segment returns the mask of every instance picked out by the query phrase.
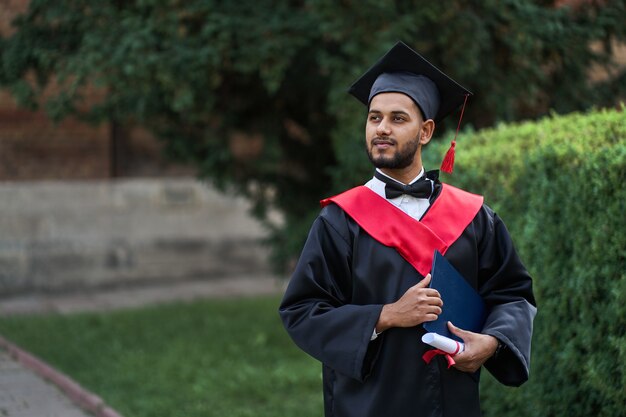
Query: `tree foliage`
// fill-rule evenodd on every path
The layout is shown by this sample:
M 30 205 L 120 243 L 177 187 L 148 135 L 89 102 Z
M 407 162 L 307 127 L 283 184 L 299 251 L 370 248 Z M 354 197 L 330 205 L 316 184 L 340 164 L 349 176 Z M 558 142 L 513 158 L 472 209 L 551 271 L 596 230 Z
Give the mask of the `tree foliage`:
M 626 10 L 623 0 L 592 2 L 579 9 L 555 7 L 548 1 L 496 0 L 479 1 L 445 0 L 434 2 L 409 1 L 252 0 L 115 0 L 95 2 L 83 0 L 32 0 L 28 11 L 14 20 L 15 32 L 0 41 L 0 84 L 11 91 L 23 105 L 35 108 L 42 104 L 57 120 L 73 114 L 96 123 L 106 121 L 144 126 L 164 141 L 169 156 L 197 167 L 200 176 L 250 197 L 259 218 L 267 220 L 268 208 L 284 213 L 284 223 L 271 225 L 276 258 L 283 261 L 298 252 L 320 198 L 365 180 L 371 169 L 362 149 L 364 109 L 344 92 L 351 82 L 398 40 L 405 41 L 475 93 L 465 116 L 466 124 L 479 128 L 503 121 L 538 117 L 552 109 L 563 112 L 613 104 L 626 93 L 626 76 L 610 63 L 613 44 L 626 38 L 623 20 Z M 600 82 L 590 82 L 589 71 L 594 65 L 602 65 L 611 76 Z M 101 89 L 105 94 L 97 103 L 83 100 L 86 85 Z M 44 94 L 45 87 L 51 83 L 60 86 L 53 94 Z

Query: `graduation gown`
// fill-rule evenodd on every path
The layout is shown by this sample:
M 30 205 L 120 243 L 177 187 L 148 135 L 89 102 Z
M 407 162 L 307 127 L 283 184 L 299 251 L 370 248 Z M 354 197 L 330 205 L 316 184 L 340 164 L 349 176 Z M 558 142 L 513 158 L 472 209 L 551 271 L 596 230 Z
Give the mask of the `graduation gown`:
M 325 417 L 433 417 L 480 416 L 478 388 L 478 372 L 473 374 L 447 368 L 446 360 L 440 356 L 427 365 L 422 358 L 423 353 L 433 348 L 420 341 L 425 331 L 422 327 L 388 329 L 371 342 L 371 336 L 384 304 L 395 302 L 412 286 L 424 278 L 393 248 L 382 245 L 374 239 L 336 204 L 324 207 L 312 227 L 279 309 L 286 330 L 299 347 L 322 363 Z M 493 335 L 506 345 L 497 356 L 489 359 L 484 366 L 501 382 L 515 387 L 528 379 L 532 322 L 536 311 L 530 276 L 519 259 L 504 223 L 488 206 L 483 205 L 470 223 L 445 253 L 445 257 L 481 295 L 487 306 L 488 314 L 482 333 Z

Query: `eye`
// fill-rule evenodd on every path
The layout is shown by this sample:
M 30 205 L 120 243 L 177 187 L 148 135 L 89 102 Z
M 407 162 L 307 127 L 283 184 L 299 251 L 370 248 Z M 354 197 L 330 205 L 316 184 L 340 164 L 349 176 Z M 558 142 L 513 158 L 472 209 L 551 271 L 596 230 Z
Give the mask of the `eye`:
M 370 121 L 378 121 L 382 118 L 378 115 L 370 115 L 369 118 Z

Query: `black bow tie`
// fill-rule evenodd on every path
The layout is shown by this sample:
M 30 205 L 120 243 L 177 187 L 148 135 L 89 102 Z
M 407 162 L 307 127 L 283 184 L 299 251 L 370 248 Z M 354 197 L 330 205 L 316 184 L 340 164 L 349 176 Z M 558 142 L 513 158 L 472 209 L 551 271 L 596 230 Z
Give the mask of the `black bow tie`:
M 389 178 L 377 171 L 375 173 L 375 177 L 385 183 L 385 195 L 387 199 L 395 198 L 405 194 L 418 198 L 422 198 L 429 199 L 434 189 L 434 182 L 424 176 L 412 184 L 406 185 L 400 183 Z

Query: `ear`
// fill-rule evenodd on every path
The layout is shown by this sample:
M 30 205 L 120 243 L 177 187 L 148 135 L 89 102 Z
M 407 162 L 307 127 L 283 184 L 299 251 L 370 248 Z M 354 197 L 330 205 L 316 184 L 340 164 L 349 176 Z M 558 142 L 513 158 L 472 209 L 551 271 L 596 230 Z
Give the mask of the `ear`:
M 435 122 L 431 119 L 427 119 L 429 120 L 424 121 L 421 127 L 421 136 L 420 143 L 421 145 L 425 145 L 430 142 L 434 133 L 435 127 Z

